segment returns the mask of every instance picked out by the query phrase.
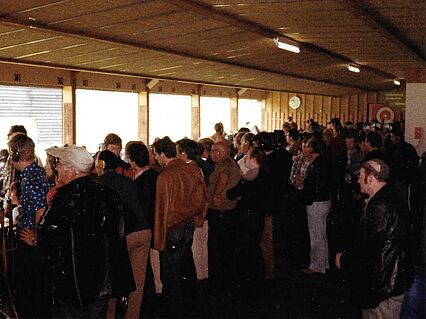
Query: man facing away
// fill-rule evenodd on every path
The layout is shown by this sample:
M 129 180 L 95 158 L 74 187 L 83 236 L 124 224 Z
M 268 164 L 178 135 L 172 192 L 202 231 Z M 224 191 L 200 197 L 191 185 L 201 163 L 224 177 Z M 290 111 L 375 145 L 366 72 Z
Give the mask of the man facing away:
M 93 181 L 89 175 L 93 164 L 93 159 L 85 147 L 74 146 L 51 148 L 46 150 L 47 154 L 54 156 L 57 160 L 58 181 L 62 186 L 54 197 L 50 206 L 44 216 L 39 228 L 40 245 L 44 248 L 48 256 L 51 281 L 51 317 L 58 318 L 100 318 L 105 317 L 107 300 L 112 297 L 120 297 L 135 289 L 131 266 L 125 243 L 124 223 L 125 211 L 122 203 L 115 192 Z
M 154 248 L 160 251 L 161 280 L 163 285 L 164 316 L 170 316 L 183 317 L 189 310 L 184 304 L 184 297 L 187 297 L 195 278 L 195 271 L 191 248 L 195 226 L 203 226 L 205 212 L 207 208 L 207 195 L 205 183 L 200 169 L 195 165 L 191 165 L 176 157 L 176 145 L 167 136 L 153 143 L 155 158 L 164 169 L 158 176 L 156 188 L 156 197 L 154 223 Z
M 363 319 L 395 319 L 400 317 L 400 311 L 405 293 L 410 287 L 413 279 L 411 262 L 409 254 L 409 216 L 407 200 L 386 183 L 389 177 L 389 167 L 383 160 L 373 159 L 364 163 L 360 170 L 359 182 L 361 191 L 369 196 L 362 210 L 355 233 L 353 246 L 346 251 L 336 254 L 336 267 L 346 269 L 350 274 L 350 283 L 354 296 L 361 307 Z

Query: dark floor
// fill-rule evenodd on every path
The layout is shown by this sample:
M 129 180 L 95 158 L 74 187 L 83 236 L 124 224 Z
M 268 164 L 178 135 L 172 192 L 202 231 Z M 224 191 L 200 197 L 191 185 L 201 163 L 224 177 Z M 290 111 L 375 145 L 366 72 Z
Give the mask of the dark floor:
M 252 294 L 252 298 L 243 298 L 227 294 L 214 294 L 206 290 L 198 295 L 198 304 L 193 313 L 189 314 L 188 318 L 284 318 L 316 319 L 325 318 L 329 319 L 336 318 L 361 318 L 359 310 L 353 303 L 349 290 L 345 282 L 338 273 L 322 275 L 318 274 L 309 275 L 298 272 L 281 279 L 272 280 L 265 282 L 262 288 Z M 424 267 L 417 267 L 415 281 L 411 289 L 407 294 L 401 314 L 402 319 L 425 319 L 425 279 Z
M 207 292 L 201 295 L 199 305 L 192 317 L 203 318 L 316 318 L 359 318 L 357 310 L 351 302 L 350 295 L 344 284 L 327 275 L 308 275 L 300 273 L 277 280 L 270 280 L 265 282 L 262 288 L 257 291 L 252 293 L 250 297 L 242 297 L 224 294 L 214 294 Z
M 199 288 L 195 303 L 196 304 L 186 318 L 257 318 L 306 319 L 361 318 L 358 310 L 352 302 L 349 290 L 345 282 L 337 272 L 324 275 L 317 274 L 309 275 L 301 273 L 294 273 L 283 278 L 266 281 L 257 291 L 247 291 L 244 296 L 222 293 L 214 293 L 208 289 L 208 282 L 203 282 Z M 415 280 L 411 288 L 407 293 L 401 313 L 401 319 L 425 319 L 425 267 L 416 267 Z M 0 319 L 6 317 L 0 311 Z

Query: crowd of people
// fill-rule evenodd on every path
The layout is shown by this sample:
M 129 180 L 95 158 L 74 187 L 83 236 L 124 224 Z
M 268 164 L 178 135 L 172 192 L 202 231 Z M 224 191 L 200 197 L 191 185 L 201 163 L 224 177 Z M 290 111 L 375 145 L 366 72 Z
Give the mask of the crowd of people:
M 122 159 L 122 139 L 112 132 L 105 137 L 102 150 L 92 156 L 83 146 L 70 145 L 48 148 L 46 162 L 43 166 L 34 152 L 35 145 L 22 125 L 12 125 L 8 137 L 8 150 L 2 151 L 3 171 L 4 218 L 17 225 L 17 240 L 13 293 L 19 318 L 95 318 L 184 317 L 190 314 L 200 288 L 208 289 L 213 294 L 224 294 L 248 300 L 255 297 L 263 282 L 291 272 L 301 272 L 307 276 L 335 271 L 347 273 L 354 299 L 362 311 L 363 318 L 398 318 L 403 298 L 413 279 L 413 228 L 418 227 L 414 212 L 424 205 L 424 198 L 416 193 L 419 164 L 419 157 L 414 147 L 406 142 L 399 122 L 386 126 L 343 123 L 336 117 L 325 128 L 310 119 L 307 130 L 302 130 L 289 118 L 280 131 L 252 133 L 247 127 L 226 136 L 222 124 L 217 122 L 213 136 L 196 141 L 186 138 L 174 142 L 167 136 L 147 145 L 141 141 L 131 141 L 125 145 Z

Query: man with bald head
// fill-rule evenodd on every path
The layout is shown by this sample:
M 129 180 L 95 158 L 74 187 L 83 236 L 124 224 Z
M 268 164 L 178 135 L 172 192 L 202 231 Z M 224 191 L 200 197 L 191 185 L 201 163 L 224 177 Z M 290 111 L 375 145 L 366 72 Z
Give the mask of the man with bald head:
M 208 244 L 209 266 L 209 277 L 214 289 L 221 291 L 229 291 L 235 279 L 236 266 L 235 243 L 236 214 L 234 210 L 238 201 L 227 200 L 226 193 L 228 189 L 232 188 L 239 182 L 241 175 L 239 167 L 233 159 L 229 155 L 229 150 L 226 142 L 219 142 L 212 145 L 211 153 L 211 157 L 215 164 L 215 168 L 209 179 L 208 187 L 209 205 L 208 219 L 209 223 L 209 240 Z

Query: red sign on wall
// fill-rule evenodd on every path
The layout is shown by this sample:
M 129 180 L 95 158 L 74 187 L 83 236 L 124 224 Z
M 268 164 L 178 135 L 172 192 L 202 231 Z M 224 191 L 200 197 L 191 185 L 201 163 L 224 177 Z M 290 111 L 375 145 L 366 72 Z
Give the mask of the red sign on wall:
M 421 139 L 421 127 L 415 127 L 414 135 L 414 139 Z
M 390 106 L 386 104 L 378 103 L 372 103 L 368 104 L 368 109 L 369 121 L 376 120 L 380 123 L 386 123 L 391 122 L 400 121 L 400 111 L 394 107 Z

